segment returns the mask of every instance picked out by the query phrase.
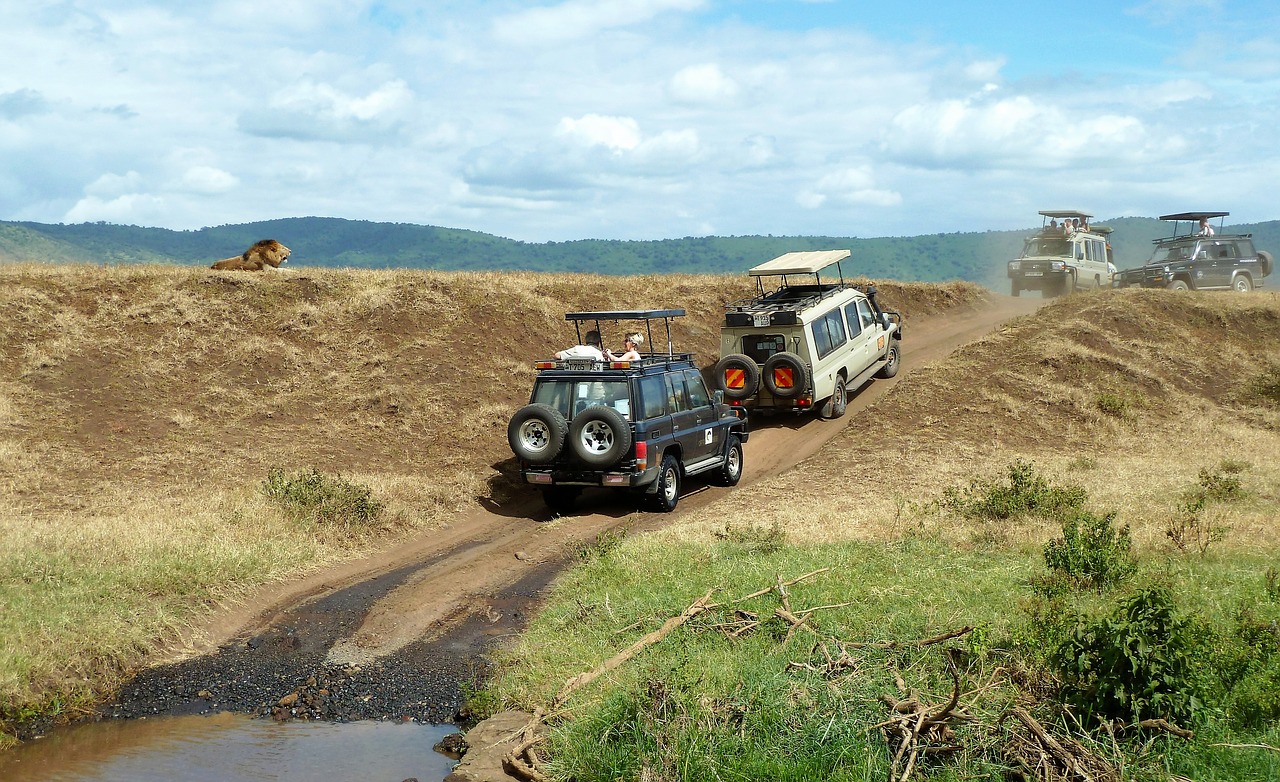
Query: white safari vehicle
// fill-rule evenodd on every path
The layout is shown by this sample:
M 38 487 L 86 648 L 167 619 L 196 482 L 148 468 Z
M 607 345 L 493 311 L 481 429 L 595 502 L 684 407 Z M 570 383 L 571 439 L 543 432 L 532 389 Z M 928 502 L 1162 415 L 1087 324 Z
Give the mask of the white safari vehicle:
M 1111 287 L 1115 273 L 1109 239 L 1112 228 L 1088 224 L 1092 215 L 1075 210 L 1050 210 L 1038 212 L 1044 220 L 1041 230 L 1026 239 L 1021 257 L 1007 263 L 1012 296 L 1019 296 L 1024 290 L 1039 290 L 1042 297 L 1065 295 L 1079 288 Z
M 801 412 L 816 410 L 824 417 L 835 418 L 845 413 L 848 395 L 875 377 L 892 378 L 899 368 L 902 325 L 899 313 L 880 309 L 874 286 L 858 287 L 845 282 L 840 262 L 851 255 L 848 249 L 789 253 L 748 270 L 758 288 L 755 297 L 727 305 L 721 336 L 721 358 L 715 368 L 715 383 L 730 404 L 750 410 Z

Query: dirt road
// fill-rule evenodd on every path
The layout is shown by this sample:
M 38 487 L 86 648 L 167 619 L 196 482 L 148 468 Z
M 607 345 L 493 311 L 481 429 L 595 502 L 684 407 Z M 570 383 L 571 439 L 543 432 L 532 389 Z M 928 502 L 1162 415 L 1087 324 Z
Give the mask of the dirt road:
M 291 584 L 266 586 L 239 607 L 216 616 L 181 660 L 143 672 L 105 712 L 114 716 L 235 710 L 330 719 L 389 718 L 442 722 L 453 718 L 460 703 L 460 687 L 485 675 L 485 653 L 497 639 L 517 633 L 535 607 L 541 592 L 574 556 L 574 547 L 623 524 L 638 532 L 669 522 L 671 516 L 638 512 L 625 495 L 601 492 L 583 495 L 580 512 L 555 519 L 535 494 L 503 507 L 477 507 L 447 527 L 421 535 L 379 555 L 334 568 Z M 838 421 L 783 417 L 754 428 L 746 448 L 744 478 L 737 491 L 766 476 L 777 474 L 812 455 L 903 377 L 998 328 L 1007 319 L 1035 311 L 1044 301 L 994 296 L 990 308 L 908 322 L 904 334 L 902 367 L 896 379 L 873 381 L 850 398 L 848 413 Z M 689 482 L 679 512 L 706 505 L 728 490 Z

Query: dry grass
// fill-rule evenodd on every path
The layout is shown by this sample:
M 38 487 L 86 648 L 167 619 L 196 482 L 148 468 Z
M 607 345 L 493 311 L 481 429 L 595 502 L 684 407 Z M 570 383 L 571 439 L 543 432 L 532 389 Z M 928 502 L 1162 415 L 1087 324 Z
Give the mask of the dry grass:
M 221 273 L 185 267 L 0 265 L 0 583 L 0 701 L 9 713 L 58 699 L 72 710 L 217 604 L 265 581 L 289 578 L 332 561 L 359 555 L 410 532 L 439 525 L 484 497 L 501 500 L 510 489 L 511 456 L 505 440 L 506 421 L 527 398 L 534 373 L 530 362 L 574 341 L 565 311 L 680 306 L 690 314 L 675 325 L 675 345 L 713 364 L 724 303 L 749 294 L 747 277 L 677 276 L 622 278 L 564 274 L 311 270 L 274 274 Z M 266 504 L 258 489 L 272 468 L 290 473 L 315 469 L 366 485 L 386 508 L 378 536 L 343 540 L 298 528 Z M 985 294 L 974 285 L 884 284 L 881 299 L 912 317 L 980 302 Z
M 1182 493 L 1196 486 L 1202 469 L 1214 470 L 1226 460 L 1250 464 L 1242 476 L 1247 498 L 1208 511 L 1227 534 L 1219 549 L 1267 553 L 1280 547 L 1280 405 L 1249 389 L 1251 379 L 1280 363 L 1280 296 L 1273 293 L 1246 297 L 1208 296 L 1169 297 L 1163 293 L 1133 290 L 1072 297 L 1023 318 L 947 360 L 906 377 L 893 394 L 864 412 L 861 426 L 845 430 L 810 461 L 747 492 L 737 492 L 661 534 L 674 539 L 712 540 L 729 523 L 782 526 L 791 542 L 823 542 L 848 539 L 897 540 L 910 535 L 938 536 L 960 544 L 1038 547 L 1059 529 L 1033 520 L 999 528 L 947 515 L 936 504 L 948 486 L 966 486 L 973 477 L 1000 479 L 1014 459 L 1032 460 L 1037 472 L 1055 483 L 1080 485 L 1088 491 L 1091 507 L 1119 512 L 1119 520 L 1132 526 L 1135 545 L 1153 551 L 1170 547 L 1165 531 L 1177 512 Z M 1102 411 L 1097 400 L 1105 394 L 1128 401 L 1122 416 Z

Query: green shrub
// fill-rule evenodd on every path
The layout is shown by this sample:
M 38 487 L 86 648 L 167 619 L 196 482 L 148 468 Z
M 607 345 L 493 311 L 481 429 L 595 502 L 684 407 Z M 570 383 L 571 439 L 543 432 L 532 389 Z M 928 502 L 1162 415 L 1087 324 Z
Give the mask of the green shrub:
M 1224 460 L 1216 470 L 1202 468 L 1199 472 L 1198 486 L 1187 493 L 1189 500 L 1202 497 L 1206 500 L 1225 502 L 1242 499 L 1245 495 L 1240 474 L 1250 466 L 1246 463 L 1232 460 Z
M 779 522 L 775 521 L 768 528 L 748 523 L 740 524 L 727 523 L 723 532 L 714 532 L 715 538 L 743 547 L 749 553 L 768 554 L 774 553 L 782 549 L 786 542 L 786 535 Z
M 1003 483 L 976 478 L 965 488 L 950 487 L 944 491 L 942 506 L 969 518 L 985 520 L 1002 520 L 1032 514 L 1055 518 L 1065 517 L 1079 510 L 1087 498 L 1086 492 L 1080 486 L 1054 486 L 1041 476 L 1035 474 L 1032 464 L 1021 460 L 1016 460 L 1008 466 L 1008 483 Z
M 1117 418 L 1126 419 L 1130 416 L 1130 402 L 1124 397 L 1113 393 L 1105 392 L 1098 395 L 1096 399 L 1096 405 L 1099 411 L 1106 415 Z
M 617 529 L 608 529 L 600 531 L 592 541 L 578 543 L 574 547 L 575 553 L 582 562 L 589 562 L 607 557 L 621 547 L 629 531 L 629 524 Z
M 1087 723 L 1096 718 L 1136 722 L 1157 717 L 1184 724 L 1191 720 L 1201 705 L 1196 694 L 1200 690 L 1192 661 L 1193 639 L 1188 620 L 1179 615 L 1166 588 L 1156 586 L 1143 589 L 1122 603 L 1113 615 L 1090 622 L 1081 620 L 1050 659 L 1063 681 L 1062 700 L 1078 709 Z
M 1136 570 L 1136 560 L 1133 554 L 1128 525 L 1117 528 L 1113 526 L 1116 516 L 1114 511 L 1101 516 L 1085 511 L 1081 511 L 1062 522 L 1063 536 L 1046 542 L 1043 554 L 1046 563 L 1052 571 L 1073 581 L 1100 590 L 1122 582 Z
M 289 476 L 279 469 L 272 469 L 260 489 L 267 498 L 296 520 L 309 522 L 322 526 L 339 526 L 349 528 L 368 527 L 378 520 L 383 510 L 383 505 L 372 498 L 372 491 L 368 487 L 348 481 L 340 476 L 326 476 L 313 468 L 310 472 L 302 472 Z

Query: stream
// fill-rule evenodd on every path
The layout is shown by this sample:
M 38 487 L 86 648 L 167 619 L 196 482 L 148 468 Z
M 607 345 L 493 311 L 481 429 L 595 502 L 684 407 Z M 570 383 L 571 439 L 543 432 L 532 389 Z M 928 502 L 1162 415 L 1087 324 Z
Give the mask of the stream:
M 0 752 L 0 779 L 9 782 L 272 782 L 288 780 L 359 780 L 363 782 L 400 782 L 410 778 L 425 782 L 437 782 L 449 774 L 457 761 L 432 749 L 445 736 L 458 731 L 457 726 L 363 720 L 347 723 L 308 721 L 278 722 L 225 712 L 206 716 L 159 717 L 124 720 L 106 720 L 56 729 L 45 737 L 28 741 L 9 752 Z

